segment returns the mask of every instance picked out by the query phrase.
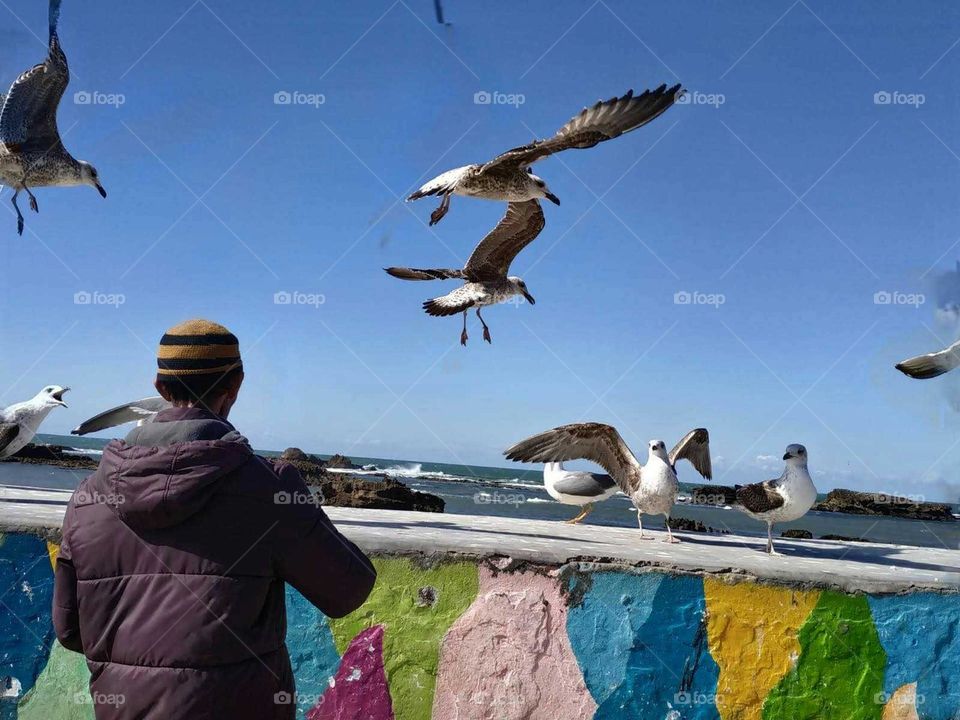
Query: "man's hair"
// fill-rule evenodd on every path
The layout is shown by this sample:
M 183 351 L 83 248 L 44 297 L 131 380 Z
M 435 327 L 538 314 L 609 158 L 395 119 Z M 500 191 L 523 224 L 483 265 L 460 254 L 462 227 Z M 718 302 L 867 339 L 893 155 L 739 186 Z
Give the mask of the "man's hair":
M 176 376 L 157 378 L 158 385 L 168 394 L 171 401 L 177 403 L 187 403 L 204 406 L 224 392 L 243 372 L 242 367 L 236 367 L 225 373 Z

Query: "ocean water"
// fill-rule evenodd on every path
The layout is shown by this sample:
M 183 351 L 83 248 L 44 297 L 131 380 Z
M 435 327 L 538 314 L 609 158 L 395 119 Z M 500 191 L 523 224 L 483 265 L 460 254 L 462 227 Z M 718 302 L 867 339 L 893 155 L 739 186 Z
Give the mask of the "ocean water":
M 458 465 L 377 458 L 350 457 L 354 463 L 368 469 L 350 472 L 361 475 L 386 474 L 401 480 L 413 489 L 431 493 L 443 497 L 448 513 L 510 517 L 518 519 L 541 519 L 564 520 L 574 516 L 579 509 L 554 502 L 542 488 L 542 474 L 539 468 L 502 468 Z M 927 522 L 907 519 L 822 512 L 811 512 L 798 521 L 776 525 L 775 532 L 790 528 L 803 528 L 813 533 L 814 537 L 831 534 L 862 538 L 878 542 L 953 549 L 960 549 L 960 522 Z M 0 462 L 0 485 L 74 489 L 86 472 L 41 465 Z M 695 505 L 679 501 L 672 515 L 699 521 L 717 531 L 745 535 L 765 536 L 766 527 L 734 508 Z M 598 505 L 587 519 L 588 524 L 625 527 L 636 527 L 636 511 L 626 496 L 618 495 Z M 41 434 L 38 441 L 75 448 L 76 452 L 98 457 L 106 440 Z M 662 516 L 644 516 L 644 527 L 663 529 Z M 681 484 L 681 499 L 686 498 L 692 486 Z M 280 453 L 265 451 L 264 455 L 275 456 Z

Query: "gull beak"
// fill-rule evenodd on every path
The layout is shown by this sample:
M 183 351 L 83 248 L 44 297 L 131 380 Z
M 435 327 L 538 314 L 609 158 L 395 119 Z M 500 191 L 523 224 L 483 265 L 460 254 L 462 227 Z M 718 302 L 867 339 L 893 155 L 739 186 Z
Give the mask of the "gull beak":
M 61 390 L 51 394 L 51 397 L 60 405 L 64 407 L 68 407 L 66 403 L 62 399 L 63 394 L 71 389 L 68 387 Z
M 94 186 L 103 198 L 107 198 L 107 194 L 105 190 L 99 182 L 96 182 Z
M 545 194 L 545 198 L 558 206 L 560 205 L 560 201 L 558 197 L 552 193 L 549 192 Z
M 524 291 L 523 295 L 529 304 L 533 305 L 535 304 L 535 300 L 532 295 L 531 296 L 528 292 Z
M 783 460 L 787 460 L 791 458 L 792 457 L 790 453 L 785 453 L 782 458 Z

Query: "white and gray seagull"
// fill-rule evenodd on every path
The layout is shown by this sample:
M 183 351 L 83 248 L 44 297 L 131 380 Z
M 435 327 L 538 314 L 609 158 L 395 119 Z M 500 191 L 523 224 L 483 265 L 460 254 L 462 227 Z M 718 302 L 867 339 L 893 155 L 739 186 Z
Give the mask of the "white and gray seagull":
M 564 125 L 553 137 L 511 149 L 484 164 L 472 164 L 450 170 L 429 181 L 408 197 L 408 201 L 430 196 L 441 196 L 441 205 L 431 213 L 430 225 L 436 224 L 448 212 L 451 195 L 456 195 L 513 202 L 544 198 L 558 205 L 560 201 L 549 189 L 543 179 L 532 173 L 529 166 L 539 160 L 564 150 L 590 148 L 647 124 L 667 110 L 683 92 L 679 84 L 669 88 L 664 84 L 654 90 L 647 90 L 635 97 L 632 90 L 621 97 L 615 97 L 584 109 Z
M 545 224 L 542 208 L 537 200 L 509 203 L 505 214 L 494 229 L 481 240 L 462 269 L 425 269 L 393 267 L 384 269 L 390 276 L 406 280 L 462 279 L 466 281 L 464 285 L 444 296 L 423 302 L 423 309 L 431 316 L 448 316 L 463 312 L 463 328 L 460 343 L 465 346 L 468 338 L 466 327 L 467 311 L 476 307 L 476 313 L 483 327 L 483 339 L 490 343 L 491 337 L 487 326 L 480 313 L 482 307 L 499 303 L 521 294 L 531 305 L 536 303 L 522 278 L 507 275 L 510 265 L 517 254 L 538 236 Z
M 554 499 L 563 504 L 578 506 L 582 509 L 579 514 L 565 522 L 572 524 L 580 523 L 593 509 L 594 503 L 608 499 L 620 491 L 616 483 L 609 475 L 578 471 L 570 471 L 565 469 L 562 462 L 547 462 L 543 470 L 544 486 L 548 494 Z
M 136 422 L 140 425 L 153 420 L 158 412 L 173 406 L 168 401 L 159 396 L 154 396 L 124 404 L 101 413 L 83 422 L 70 433 L 74 435 L 84 435 L 127 423 Z
M 736 492 L 738 507 L 754 518 L 767 523 L 768 531 L 767 554 L 778 555 L 773 547 L 772 530 L 773 524 L 777 522 L 788 522 L 804 516 L 816 502 L 817 492 L 807 467 L 808 456 L 805 446 L 798 444 L 789 444 L 784 454 L 785 468 L 780 477 L 775 479 L 739 487 Z
M 49 45 L 47 59 L 23 73 L 13 83 L 6 96 L 0 96 L 0 182 L 14 189 L 12 202 L 17 214 L 18 233 L 22 235 L 24 219 L 17 204 L 18 193 L 22 190 L 27 193 L 32 211 L 38 212 L 37 201 L 30 188 L 44 186 L 67 186 L 88 185 L 95 188 L 105 199 L 106 193 L 100 182 L 96 169 L 87 162 L 77 160 L 64 148 L 58 130 L 56 118 L 58 106 L 69 82 L 67 59 L 61 48 L 57 30 L 61 0 L 49 0 Z
M 669 523 L 670 515 L 678 494 L 678 480 L 675 467 L 678 460 L 687 459 L 701 476 L 709 480 L 712 476 L 708 431 L 703 428 L 695 429 L 686 434 L 668 454 L 662 440 L 652 440 L 648 443 L 649 453 L 646 465 L 642 466 L 613 426 L 597 423 L 577 423 L 558 427 L 526 439 L 514 445 L 504 453 L 508 459 L 523 462 L 555 462 L 577 459 L 587 459 L 597 463 L 607 471 L 638 509 L 638 521 L 641 539 L 651 539 L 643 534 L 642 514 L 663 514 L 666 519 L 667 535 L 666 542 L 679 542 L 672 534 Z
M 33 439 L 40 426 L 51 410 L 57 407 L 67 407 L 62 397 L 70 389 L 52 384 L 44 388 L 31 399 L 0 409 L 0 458 L 11 457 Z
M 915 379 L 930 379 L 946 373 L 960 366 L 960 340 L 942 350 L 910 358 L 899 363 L 895 367 L 903 373 Z

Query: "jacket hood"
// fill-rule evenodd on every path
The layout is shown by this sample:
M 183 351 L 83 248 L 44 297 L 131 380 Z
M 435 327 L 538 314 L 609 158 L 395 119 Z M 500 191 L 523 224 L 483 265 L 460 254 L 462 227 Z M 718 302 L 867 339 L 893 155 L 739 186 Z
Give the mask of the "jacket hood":
M 199 408 L 174 408 L 160 412 L 153 421 L 135 429 L 123 440 L 114 440 L 106 446 L 98 470 L 76 494 L 74 504 L 105 502 L 123 522 L 134 529 L 159 529 L 177 525 L 201 510 L 216 492 L 220 480 L 232 473 L 252 457 L 253 453 L 246 439 L 227 422 L 210 412 Z

